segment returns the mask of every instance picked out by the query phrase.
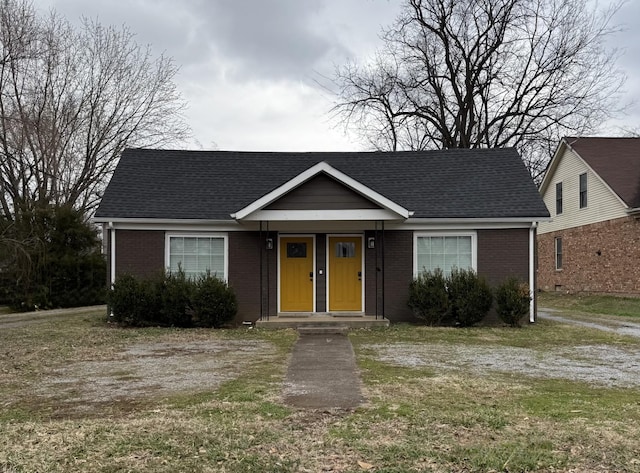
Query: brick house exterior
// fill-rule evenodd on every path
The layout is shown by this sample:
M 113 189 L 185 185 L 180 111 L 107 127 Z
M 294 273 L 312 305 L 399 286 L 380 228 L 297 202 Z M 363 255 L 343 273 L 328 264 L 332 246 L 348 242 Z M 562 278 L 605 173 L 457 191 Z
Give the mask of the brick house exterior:
M 494 285 L 513 275 L 533 285 L 536 224 L 549 215 L 518 154 L 513 150 L 462 150 L 384 153 L 249 153 L 129 149 L 124 152 L 94 219 L 103 225 L 109 265 L 109 284 L 121 273 L 145 276 L 180 266 L 193 276 L 208 268 L 227 281 L 237 295 L 239 308 L 236 322 L 253 321 L 289 312 L 375 315 L 395 322 L 414 320 L 407 304 L 409 283 L 420 269 L 470 267 Z
M 539 190 L 552 216 L 550 221 L 540 223 L 537 236 L 538 254 L 538 287 L 546 291 L 609 293 L 625 295 L 640 295 L 640 144 L 640 138 L 564 138 L 559 145 Z

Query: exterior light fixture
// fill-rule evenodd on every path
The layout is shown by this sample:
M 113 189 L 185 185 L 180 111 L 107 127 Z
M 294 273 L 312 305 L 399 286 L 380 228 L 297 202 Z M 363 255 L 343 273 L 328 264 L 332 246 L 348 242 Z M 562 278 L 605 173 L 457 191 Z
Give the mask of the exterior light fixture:
M 368 237 L 367 242 L 367 247 L 370 249 L 374 249 L 375 247 L 375 237 Z
M 268 250 L 272 250 L 273 248 L 273 239 L 271 238 L 267 238 L 266 241 L 266 249 Z

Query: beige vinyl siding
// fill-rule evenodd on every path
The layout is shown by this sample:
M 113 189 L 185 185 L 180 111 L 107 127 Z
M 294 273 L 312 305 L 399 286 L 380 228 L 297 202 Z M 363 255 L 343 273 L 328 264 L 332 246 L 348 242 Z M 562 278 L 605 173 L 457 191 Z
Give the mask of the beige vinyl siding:
M 551 179 L 548 183 L 542 197 L 551 214 L 551 222 L 541 222 L 538 230 L 539 234 L 590 224 L 626 216 L 625 207 L 620 200 L 587 165 L 584 161 L 568 148 L 565 148 Z M 587 172 L 587 207 L 580 209 L 579 204 L 579 175 Z M 559 215 L 555 215 L 556 203 L 556 185 L 559 181 L 563 183 L 563 212 Z

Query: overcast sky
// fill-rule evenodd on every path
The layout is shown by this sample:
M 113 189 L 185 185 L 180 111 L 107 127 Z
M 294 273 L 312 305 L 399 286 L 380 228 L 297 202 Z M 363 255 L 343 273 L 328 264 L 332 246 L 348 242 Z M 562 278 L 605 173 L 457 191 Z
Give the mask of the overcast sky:
M 401 0 L 34 0 L 37 8 L 43 11 L 53 8 L 71 21 L 76 21 L 82 16 L 96 18 L 104 25 L 127 25 L 136 35 L 139 43 L 150 44 L 155 52 L 171 56 L 181 68 L 176 84 L 189 105 L 185 116 L 195 136 L 188 147 L 198 149 L 288 151 L 362 150 L 362 145 L 339 129 L 328 113 L 334 98 L 316 82 L 323 76 L 331 76 L 336 65 L 343 65 L 347 60 L 369 57 L 381 43 L 378 36 L 383 26 L 390 24 L 399 12 Z M 629 0 L 618 13 L 616 21 L 626 29 L 611 40 L 624 51 L 619 64 L 628 76 L 625 97 L 627 102 L 635 102 L 619 122 L 628 128 L 640 129 L 640 0 Z M 612 135 L 618 132 L 613 123 L 605 126 L 601 133 Z

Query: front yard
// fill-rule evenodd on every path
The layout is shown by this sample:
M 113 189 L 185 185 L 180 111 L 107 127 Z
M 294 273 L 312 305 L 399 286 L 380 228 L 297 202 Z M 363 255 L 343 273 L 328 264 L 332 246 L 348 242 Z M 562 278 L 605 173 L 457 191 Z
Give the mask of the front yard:
M 361 370 L 367 404 L 353 412 L 295 410 L 280 403 L 283 377 L 296 335 L 295 331 L 227 330 L 120 329 L 104 323 L 103 314 L 96 312 L 42 323 L 0 329 L 0 472 L 177 472 L 274 472 L 551 471 L 640 471 L 640 347 L 638 339 L 546 321 L 520 329 L 494 328 L 451 329 L 398 326 L 380 330 L 353 331 L 350 335 Z

